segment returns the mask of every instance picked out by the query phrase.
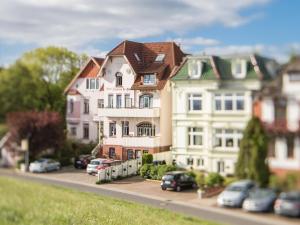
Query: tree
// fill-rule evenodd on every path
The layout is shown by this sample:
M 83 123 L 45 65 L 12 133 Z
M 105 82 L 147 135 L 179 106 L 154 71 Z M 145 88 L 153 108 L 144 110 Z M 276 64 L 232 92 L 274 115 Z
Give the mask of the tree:
M 19 112 L 9 113 L 7 116 L 7 123 L 10 134 L 10 140 L 11 142 L 20 144 L 22 139 L 29 139 L 29 154 L 33 159 L 39 156 L 39 154 L 48 149 L 51 149 L 55 151 L 59 150 L 63 144 L 64 140 L 64 133 L 62 124 L 62 119 L 59 113 L 55 112 L 40 112 L 28 111 L 26 112 Z
M 75 75 L 83 63 L 86 59 L 86 55 L 79 55 L 64 48 L 49 47 L 47 48 L 39 48 L 33 51 L 25 53 L 22 57 L 9 67 L 0 71 L 0 103 L 1 107 L 0 112 L 0 120 L 4 121 L 6 113 L 17 111 L 33 110 L 38 111 L 48 110 L 49 111 L 58 111 L 63 117 L 65 113 L 65 97 L 63 94 L 64 89 Z
M 244 132 L 243 137 L 241 141 L 237 164 L 236 167 L 236 175 L 240 178 L 244 179 L 246 178 L 255 180 L 261 186 L 266 186 L 269 181 L 270 171 L 267 162 L 268 142 L 268 138 L 258 118 L 253 117 L 249 122 Z

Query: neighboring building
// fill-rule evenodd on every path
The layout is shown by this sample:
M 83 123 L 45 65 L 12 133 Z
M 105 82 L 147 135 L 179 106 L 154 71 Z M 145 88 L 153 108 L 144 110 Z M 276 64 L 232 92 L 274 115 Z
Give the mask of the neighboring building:
M 67 116 L 69 134 L 72 133 L 76 121 L 78 130 L 83 128 L 83 132 L 77 130 L 79 138 L 83 136 L 85 127 L 85 122 L 89 124 L 89 135 L 93 138 L 99 137 L 100 151 L 103 157 L 125 160 L 139 157 L 145 152 L 154 153 L 169 150 L 172 143 L 171 108 L 171 90 L 169 78 L 176 67 L 178 67 L 185 55 L 174 42 L 142 43 L 128 41 L 124 41 L 108 53 L 104 61 L 98 66 L 92 62 L 97 68 L 84 73 L 85 69 L 76 77 L 67 90 L 68 94 L 68 100 L 73 99 L 73 108 L 69 101 L 68 107 L 68 111 L 73 113 L 76 118 Z M 84 100 L 89 99 L 90 109 L 89 117 L 85 120 L 83 116 L 84 106 Z M 92 86 L 91 79 L 96 79 L 95 84 Z M 76 106 L 74 101 L 80 101 Z M 77 109 L 81 105 L 82 109 Z
M 279 174 L 284 174 L 289 171 L 295 171 L 300 172 L 300 94 L 300 57 L 295 57 L 290 63 L 283 67 L 283 68 L 275 80 L 265 86 L 257 96 L 257 98 L 254 104 L 254 109 L 255 115 L 259 117 L 264 123 L 267 131 L 270 137 L 269 144 L 269 165 L 273 172 Z
M 208 172 L 218 172 L 222 174 L 233 174 L 239 149 L 239 145 L 243 131 L 248 121 L 252 115 L 252 110 L 253 92 L 260 90 L 263 83 L 273 78 L 275 72 L 274 68 L 277 64 L 272 60 L 256 55 L 237 55 L 235 56 L 222 57 L 216 56 L 190 56 L 186 58 L 180 67 L 172 78 L 173 110 L 172 123 L 173 121 L 173 146 L 172 148 L 173 156 L 179 166 L 187 168 L 193 167 L 194 169 L 201 170 Z
M 68 137 L 87 143 L 90 142 L 99 142 L 98 122 L 94 120 L 94 116 L 98 114 L 98 109 L 97 105 L 98 97 L 100 93 L 99 78 L 97 76 L 99 72 L 104 59 L 99 58 L 91 57 L 86 64 L 79 72 L 74 78 L 65 90 L 65 94 L 67 95 L 67 107 L 66 118 L 68 134 Z

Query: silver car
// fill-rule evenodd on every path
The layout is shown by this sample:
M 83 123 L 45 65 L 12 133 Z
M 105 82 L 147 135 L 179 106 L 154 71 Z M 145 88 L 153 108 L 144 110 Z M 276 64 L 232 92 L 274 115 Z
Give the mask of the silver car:
M 41 158 L 31 163 L 30 162 L 29 171 L 32 172 L 47 172 L 52 171 L 59 170 L 61 167 L 60 163 L 52 159 Z
M 249 197 L 245 199 L 244 203 L 243 204 L 243 209 L 247 211 L 256 212 L 264 212 L 271 211 L 273 208 L 273 206 L 277 196 L 274 190 L 270 189 L 256 188 L 249 193 Z
M 108 159 L 102 158 L 99 158 L 91 160 L 89 164 L 88 164 L 86 169 L 87 173 L 91 175 L 93 174 L 97 174 L 98 172 L 98 167 L 100 167 L 103 162 L 107 160 Z
M 249 180 L 241 180 L 231 184 L 219 195 L 217 200 L 218 206 L 241 207 L 243 203 L 243 202 L 248 196 L 250 190 L 254 187 L 255 187 L 255 183 L 253 181 Z
M 281 193 L 277 200 L 276 200 L 274 208 L 275 213 L 281 215 L 296 217 L 300 217 L 300 192 L 299 192 L 293 191 L 295 192 L 285 192 Z

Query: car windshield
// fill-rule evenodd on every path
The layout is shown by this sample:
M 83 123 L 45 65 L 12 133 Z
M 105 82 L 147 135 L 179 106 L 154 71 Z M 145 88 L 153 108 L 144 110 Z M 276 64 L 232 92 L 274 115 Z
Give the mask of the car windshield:
M 233 185 L 232 185 L 228 187 L 227 186 L 226 191 L 241 192 L 245 190 L 245 188 L 241 186 Z
M 165 175 L 165 177 L 164 175 L 162 179 L 165 180 L 169 181 L 174 179 L 174 175 Z
M 42 163 L 48 161 L 45 159 L 39 159 L 34 162 L 36 163 Z
M 274 193 L 270 190 L 260 189 L 257 189 L 257 190 L 250 192 L 249 196 L 251 197 L 249 198 L 256 199 L 262 199 L 266 197 L 270 196 Z
M 98 161 L 91 161 L 91 163 L 89 164 L 94 165 L 100 165 L 100 162 Z
M 280 199 L 286 200 L 289 201 L 300 201 L 300 191 L 299 193 L 297 192 L 292 192 L 288 193 L 283 193 L 280 195 Z

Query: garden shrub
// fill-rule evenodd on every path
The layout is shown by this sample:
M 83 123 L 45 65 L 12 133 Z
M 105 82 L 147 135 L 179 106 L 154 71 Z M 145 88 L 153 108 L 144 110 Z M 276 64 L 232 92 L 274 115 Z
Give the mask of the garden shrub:
M 140 169 L 140 176 L 144 178 L 150 178 L 150 169 L 152 165 L 150 164 L 144 164 Z
M 224 180 L 223 176 L 219 175 L 221 174 L 215 173 L 209 173 L 207 177 L 205 178 L 205 182 L 208 187 L 221 186 L 223 185 Z
M 199 188 L 203 188 L 205 185 L 205 174 L 201 172 L 196 172 L 195 176 L 196 174 L 195 180 L 197 184 L 197 185 Z
M 283 177 L 275 175 L 274 174 L 270 176 L 270 180 L 269 187 L 282 191 L 291 191 L 297 189 L 297 187 L 299 184 L 300 180 L 300 176 L 298 173 L 294 173 L 290 172 L 291 173 L 288 173 Z
M 154 180 L 157 180 L 158 178 L 158 167 L 160 166 L 156 166 L 152 165 L 150 167 L 150 178 Z
M 234 182 L 238 180 L 238 178 L 236 177 L 226 177 L 224 181 L 224 186 L 227 186 Z
M 160 180 L 161 180 L 164 175 L 168 172 L 174 171 L 177 170 L 177 167 L 173 165 L 160 165 L 158 166 L 158 170 L 157 179 Z
M 143 154 L 142 157 L 142 162 L 143 166 L 145 164 L 152 164 L 153 162 L 153 155 L 151 154 Z
M 187 174 L 188 175 L 194 178 L 196 178 L 196 173 L 193 171 L 188 171 Z

